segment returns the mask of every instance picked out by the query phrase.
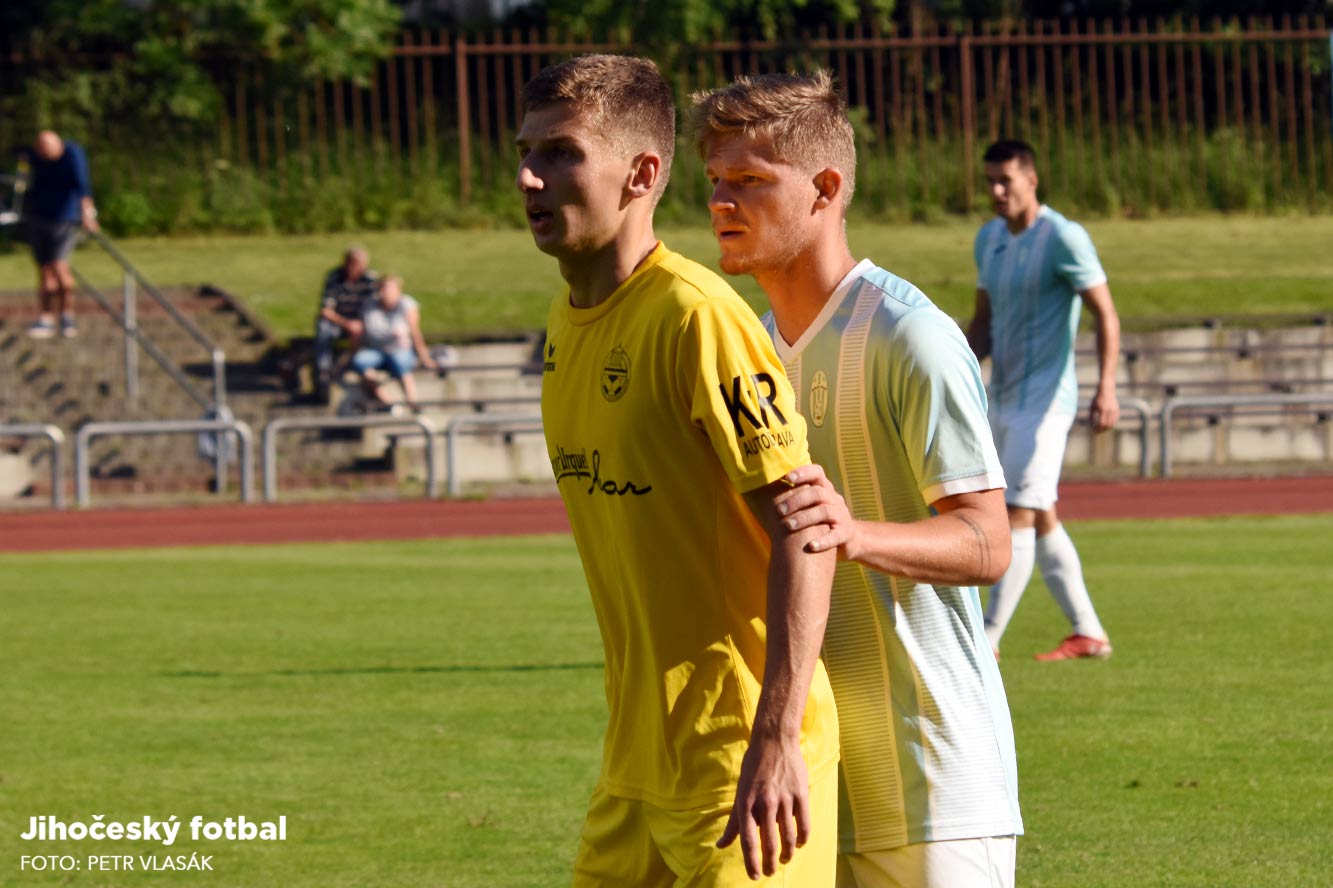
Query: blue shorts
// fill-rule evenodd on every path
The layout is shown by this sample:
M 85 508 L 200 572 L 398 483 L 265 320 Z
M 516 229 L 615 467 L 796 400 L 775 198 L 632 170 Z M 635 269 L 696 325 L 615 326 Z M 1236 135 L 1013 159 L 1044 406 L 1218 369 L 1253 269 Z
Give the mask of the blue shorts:
M 52 222 L 29 218 L 27 231 L 28 241 L 36 263 L 43 266 L 50 265 L 58 261 L 67 261 L 82 231 L 79 222 Z
M 401 379 L 412 371 L 416 365 L 416 357 L 413 349 L 404 349 L 389 351 L 366 348 L 357 350 L 352 359 L 352 365 L 356 371 L 363 374 L 371 369 L 383 369 L 396 379 Z

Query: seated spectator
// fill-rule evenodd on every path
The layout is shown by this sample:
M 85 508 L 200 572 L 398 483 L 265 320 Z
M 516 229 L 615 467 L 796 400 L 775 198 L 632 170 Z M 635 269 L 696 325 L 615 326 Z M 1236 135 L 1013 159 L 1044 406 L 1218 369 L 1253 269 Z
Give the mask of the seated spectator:
M 438 366 L 426 347 L 419 325 L 419 308 L 416 300 L 402 292 L 402 282 L 398 276 L 392 275 L 383 279 L 378 290 L 377 298 L 368 304 L 362 318 L 362 330 L 352 362 L 354 369 L 364 377 L 369 393 L 382 404 L 391 404 L 384 385 L 365 378 L 370 370 L 383 370 L 400 382 L 409 407 L 416 409 L 417 396 L 412 373 L 419 357 L 422 366 L 437 371 Z
M 353 245 L 346 250 L 342 264 L 330 271 L 325 278 L 315 332 L 314 357 L 316 378 L 315 396 L 318 401 L 327 404 L 329 388 L 334 375 L 334 349 L 337 342 L 344 340 L 355 340 L 361 333 L 362 314 L 367 303 L 371 301 L 379 286 L 379 276 L 369 268 L 368 253 L 363 247 Z

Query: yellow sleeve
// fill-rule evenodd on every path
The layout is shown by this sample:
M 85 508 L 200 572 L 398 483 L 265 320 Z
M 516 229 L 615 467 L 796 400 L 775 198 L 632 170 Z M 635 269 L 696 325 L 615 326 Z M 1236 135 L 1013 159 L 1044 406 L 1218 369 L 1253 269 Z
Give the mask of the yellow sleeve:
M 739 299 L 712 298 L 702 301 L 685 319 L 677 352 L 677 375 L 694 424 L 709 438 L 712 448 L 736 489 L 742 493 L 757 489 L 810 462 L 804 421 L 796 410 L 794 393 L 768 336 L 754 313 Z

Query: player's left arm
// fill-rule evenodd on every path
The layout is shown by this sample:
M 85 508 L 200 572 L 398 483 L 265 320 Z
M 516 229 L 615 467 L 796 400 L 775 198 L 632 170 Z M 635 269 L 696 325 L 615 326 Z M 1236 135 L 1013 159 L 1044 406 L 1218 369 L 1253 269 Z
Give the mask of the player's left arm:
M 838 550 L 842 557 L 883 573 L 937 585 L 964 586 L 995 583 L 1009 566 L 1011 538 L 1002 488 L 946 495 L 930 503 L 936 514 L 915 522 L 903 523 L 856 520 L 844 500 L 819 466 L 811 465 L 790 472 L 786 479 L 795 486 L 779 495 L 774 503 L 785 527 L 791 533 L 817 532 L 808 545 L 812 551 Z M 821 524 L 829 530 L 819 532 Z
M 809 546 L 822 530 L 814 521 L 802 530 L 791 531 L 781 523 L 775 503 L 790 490 L 785 482 L 779 480 L 745 495 L 746 502 L 771 539 L 772 547 L 768 575 L 766 664 L 750 742 L 744 758 L 733 809 L 718 847 L 726 847 L 739 836 L 747 872 L 752 879 L 775 873 L 778 860 L 785 864 L 807 840 L 812 827 L 808 790 L 808 772 L 800 744 L 804 710 L 822 644 L 836 559 L 834 549 L 815 551 Z
M 1120 323 L 1108 285 L 1104 282 L 1078 292 L 1079 296 L 1094 319 L 1098 359 L 1099 382 L 1091 403 L 1089 420 L 1095 432 L 1108 430 L 1116 425 L 1120 413 L 1117 393 L 1116 378 L 1120 346 Z

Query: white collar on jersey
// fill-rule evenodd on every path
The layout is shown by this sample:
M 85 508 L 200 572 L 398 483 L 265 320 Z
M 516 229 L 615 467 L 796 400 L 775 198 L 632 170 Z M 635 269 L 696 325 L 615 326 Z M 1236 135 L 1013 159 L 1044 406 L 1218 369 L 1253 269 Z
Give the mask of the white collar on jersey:
M 858 279 L 875 267 L 871 260 L 863 259 L 840 281 L 826 301 L 820 312 L 795 343 L 788 345 L 780 332 L 776 336 L 775 345 L 779 358 L 785 363 L 799 356 L 819 332 L 827 325 Z

